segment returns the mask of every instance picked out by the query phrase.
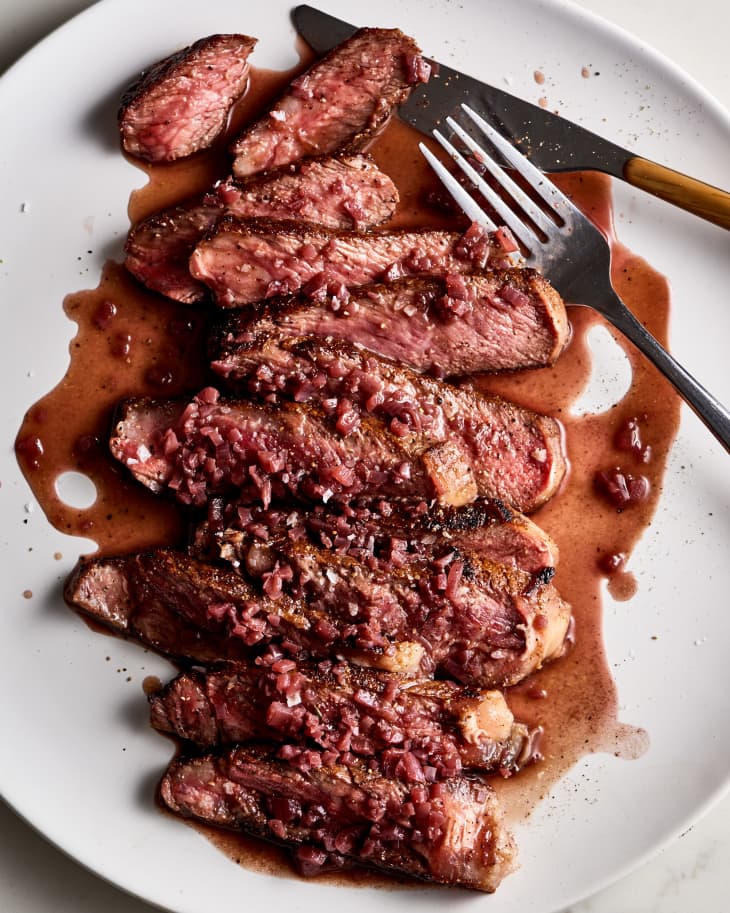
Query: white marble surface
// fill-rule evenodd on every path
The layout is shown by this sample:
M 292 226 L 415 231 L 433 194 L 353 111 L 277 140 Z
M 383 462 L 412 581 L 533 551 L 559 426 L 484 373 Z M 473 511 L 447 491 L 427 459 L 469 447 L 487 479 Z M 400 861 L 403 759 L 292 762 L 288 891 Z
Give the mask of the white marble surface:
M 648 863 L 595 896 L 572 907 L 563 913 L 726 913 L 730 907 L 730 795 L 700 821 Z M 153 908 L 98 879 L 56 850 L 0 803 L 0 912 L 11 913 L 151 913 Z M 582 0 L 578 4 L 627 29 L 665 54 L 693 76 L 730 109 L 730 58 L 726 48 L 730 27 L 730 4 L 725 0 L 694 0 L 690 7 L 682 0 Z M 89 4 L 88 0 L 4 0 L 0 6 L 0 73 L 38 40 Z

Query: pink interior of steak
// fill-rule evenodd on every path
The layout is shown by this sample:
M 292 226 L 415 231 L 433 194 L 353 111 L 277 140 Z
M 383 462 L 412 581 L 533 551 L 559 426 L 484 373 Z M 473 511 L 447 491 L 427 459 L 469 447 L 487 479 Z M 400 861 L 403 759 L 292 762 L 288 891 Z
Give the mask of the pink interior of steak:
M 145 74 L 124 100 L 120 114 L 120 127 L 123 145 L 129 153 L 151 161 L 172 161 L 209 146 L 224 127 L 230 107 L 245 89 L 248 71 L 247 58 L 256 43 L 255 39 L 240 35 L 218 35 L 200 40 L 190 47 L 162 61 Z
M 296 167 L 239 185 L 230 179 L 220 182 L 204 197 L 166 209 L 147 218 L 133 227 L 127 239 L 125 265 L 133 275 L 148 287 L 183 303 L 199 302 L 207 292 L 206 287 L 190 275 L 189 259 L 196 246 L 224 215 L 246 218 L 296 219 L 335 229 L 366 228 L 383 222 L 393 214 L 399 194 L 391 180 L 366 156 L 353 155 L 308 160 Z
M 240 352 L 272 332 L 293 337 L 313 335 L 346 340 L 405 365 L 440 377 L 525 368 L 551 363 L 561 352 L 568 339 L 567 317 L 560 296 L 530 270 L 502 270 L 471 276 L 402 279 L 385 285 L 373 285 L 332 296 L 323 287 L 321 297 L 285 299 L 235 315 L 220 329 L 217 339 L 217 362 L 220 372 L 236 379 Z M 463 289 L 457 298 L 453 280 L 462 280 Z M 510 288 L 516 293 L 508 302 L 505 289 Z
M 361 148 L 384 123 L 398 103 L 404 101 L 413 85 L 427 78 L 425 65 L 419 66 L 420 51 L 412 40 L 395 29 L 362 29 L 295 80 L 269 114 L 245 130 L 231 147 L 235 155 L 234 172 L 240 177 L 284 166 L 303 157 L 330 152 L 342 147 Z
M 189 260 L 192 275 L 210 287 L 219 306 L 232 307 L 250 304 L 276 295 L 289 294 L 303 290 L 308 296 L 317 295 L 323 288 L 340 297 L 339 289 L 418 274 L 441 275 L 471 271 L 486 265 L 491 253 L 489 238 L 480 226 L 473 226 L 466 233 L 430 231 L 377 232 L 364 234 L 307 229 L 290 223 L 262 222 L 240 223 L 224 220 L 213 235 L 199 244 Z

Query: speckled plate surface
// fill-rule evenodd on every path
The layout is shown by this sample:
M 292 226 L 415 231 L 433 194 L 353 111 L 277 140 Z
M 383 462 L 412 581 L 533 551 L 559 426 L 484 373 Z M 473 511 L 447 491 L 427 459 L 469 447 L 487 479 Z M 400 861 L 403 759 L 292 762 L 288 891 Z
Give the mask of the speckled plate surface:
M 92 870 L 147 900 L 180 913 L 261 905 L 305 912 L 341 906 L 360 910 L 440 909 L 444 903 L 498 907 L 501 913 L 551 913 L 617 877 L 687 825 L 726 787 L 730 752 L 730 703 L 727 672 L 730 506 L 726 456 L 690 413 L 684 414 L 658 513 L 631 560 L 640 591 L 629 603 L 606 602 L 605 637 L 620 696 L 622 720 L 649 730 L 651 746 L 638 762 L 595 754 L 575 766 L 518 832 L 522 868 L 504 883 L 495 899 L 433 890 L 393 891 L 336 888 L 243 872 L 192 830 L 160 814 L 152 800 L 154 785 L 169 756 L 169 744 L 148 729 L 141 681 L 146 674 L 166 675 L 166 663 L 132 646 L 93 634 L 62 605 L 61 582 L 80 553 L 92 546 L 53 531 L 35 504 L 13 458 L 12 441 L 26 408 L 63 376 L 73 327 L 60 308 L 65 293 L 97 285 L 104 259 L 120 256 L 129 194 L 142 178 L 118 153 L 113 116 L 121 89 L 140 68 L 207 33 L 240 30 L 259 36 L 255 64 L 282 69 L 296 61 L 288 4 L 275 0 L 263 5 L 217 0 L 193 6 L 168 0 L 103 0 L 29 52 L 0 82 L 0 123 L 17 127 L 4 132 L 0 150 L 0 297 L 3 319 L 0 396 L 7 437 L 0 462 L 0 522 L 3 569 L 0 626 L 0 789 L 7 800 L 46 836 Z M 401 27 L 415 36 L 428 54 L 534 101 L 544 94 L 550 107 L 644 154 L 719 185 L 730 186 L 730 119 L 700 87 L 630 37 L 565 3 L 527 0 L 509 6 L 492 0 L 373 0 L 364 8 L 346 3 L 322 3 L 325 9 L 363 24 Z M 616 187 L 617 235 L 670 278 L 673 294 L 672 347 L 721 399 L 730 401 L 726 348 L 730 333 L 727 234 L 650 198 Z M 534 82 L 535 69 L 546 75 L 542 86 Z

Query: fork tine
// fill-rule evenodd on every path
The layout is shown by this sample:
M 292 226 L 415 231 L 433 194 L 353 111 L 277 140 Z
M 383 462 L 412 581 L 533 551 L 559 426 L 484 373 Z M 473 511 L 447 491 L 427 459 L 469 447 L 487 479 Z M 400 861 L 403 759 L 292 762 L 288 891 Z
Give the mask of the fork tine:
M 535 224 L 547 235 L 555 224 L 547 217 L 543 211 L 515 182 L 475 141 L 456 121 L 449 117 L 445 121 L 454 132 L 476 156 L 478 160 Z
M 498 227 L 492 220 L 479 206 L 466 190 L 423 143 L 419 143 L 419 148 L 422 153 L 445 187 L 459 206 L 472 221 L 482 225 L 489 232 L 496 231 Z
M 454 160 L 458 166 L 476 187 L 500 217 L 509 227 L 517 239 L 529 250 L 536 240 L 528 228 L 514 213 L 455 148 L 438 130 L 433 130 L 433 136 Z M 462 192 L 467 193 L 451 175 L 450 175 Z M 475 201 L 467 194 L 472 206 L 476 206 Z M 483 211 L 477 206 L 477 211 Z
M 569 200 L 554 184 L 505 138 L 479 115 L 466 104 L 460 105 L 465 113 L 482 132 L 493 146 L 527 181 L 544 202 L 554 210 L 561 218 L 565 218 L 571 212 L 572 206 Z

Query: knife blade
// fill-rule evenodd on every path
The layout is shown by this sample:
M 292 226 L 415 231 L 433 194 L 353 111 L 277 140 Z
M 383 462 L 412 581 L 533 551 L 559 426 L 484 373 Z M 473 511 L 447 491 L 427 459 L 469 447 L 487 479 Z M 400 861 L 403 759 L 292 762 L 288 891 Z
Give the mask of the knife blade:
M 399 116 L 408 123 L 428 134 L 447 117 L 457 115 L 462 103 L 466 103 L 493 122 L 494 126 L 527 156 L 537 167 L 546 172 L 594 170 L 609 174 L 726 229 L 730 229 L 730 195 L 724 191 L 633 153 L 577 124 L 504 91 L 430 59 L 433 69 L 429 82 L 415 87 L 407 100 L 399 109 Z M 307 5 L 299 5 L 292 12 L 295 28 L 316 53 L 323 54 L 347 39 L 357 30 L 356 26 Z

